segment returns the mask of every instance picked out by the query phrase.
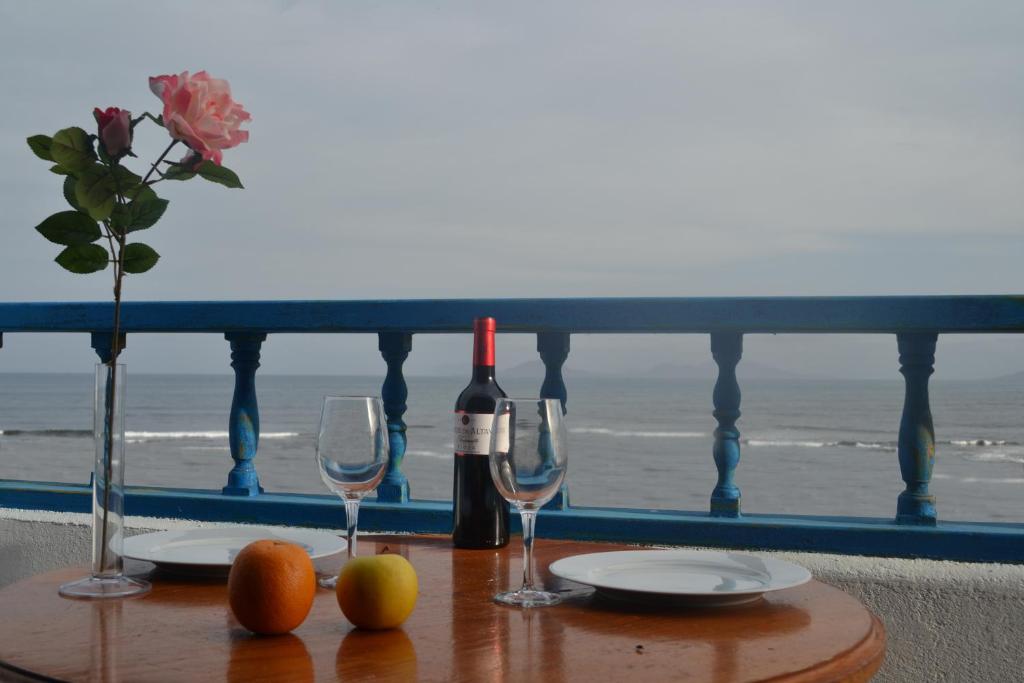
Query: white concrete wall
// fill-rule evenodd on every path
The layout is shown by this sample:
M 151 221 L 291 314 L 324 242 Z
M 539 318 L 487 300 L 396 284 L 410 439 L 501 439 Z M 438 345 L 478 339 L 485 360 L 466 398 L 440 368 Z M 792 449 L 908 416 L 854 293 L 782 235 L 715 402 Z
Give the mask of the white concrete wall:
M 861 599 L 884 621 L 889 635 L 886 663 L 875 681 L 1024 681 L 1024 566 L 857 557 L 804 553 L 769 553 L 806 566 L 820 580 L 839 587 Z M 88 564 L 90 548 L 89 515 L 0 509 L 0 586 L 40 572 L 72 564 Z M 129 517 L 127 525 L 144 530 L 215 525 L 189 521 Z

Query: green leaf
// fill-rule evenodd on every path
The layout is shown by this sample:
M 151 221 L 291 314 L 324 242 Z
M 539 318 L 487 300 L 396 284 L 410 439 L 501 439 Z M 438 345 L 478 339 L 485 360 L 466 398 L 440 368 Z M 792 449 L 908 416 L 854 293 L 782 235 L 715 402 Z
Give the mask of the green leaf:
M 223 185 L 230 188 L 244 188 L 237 174 L 226 167 L 218 165 L 208 160 L 202 162 L 196 170 L 197 174 L 209 181 Z
M 36 230 L 47 239 L 58 244 L 70 246 L 82 245 L 91 243 L 102 237 L 102 233 L 97 223 L 84 214 L 77 211 L 64 211 L 52 215 L 36 226 Z
M 123 194 L 128 188 L 136 186 L 141 183 L 141 177 L 123 166 L 119 165 L 113 167 L 111 172 L 117 180 Z
M 75 187 L 75 196 L 79 204 L 86 209 L 90 216 L 96 220 L 105 220 L 110 217 L 115 204 L 115 183 L 107 168 L 99 164 L 94 164 L 80 174 Z
M 123 259 L 123 266 L 126 273 L 136 274 L 146 272 L 156 264 L 160 257 L 158 253 L 146 244 L 140 243 L 133 243 L 127 245 L 124 250 Z
M 130 220 L 126 228 L 126 232 L 132 232 L 138 230 L 146 229 L 152 226 L 161 218 L 170 201 L 159 198 L 153 199 L 140 199 L 133 201 L 128 205 Z
M 151 196 L 143 196 L 125 205 L 116 205 L 111 217 L 111 222 L 119 233 L 124 234 L 148 228 L 155 224 L 163 214 L 169 202 L 156 196 L 154 192 L 150 191 Z
M 58 164 L 56 164 L 47 169 L 52 173 L 59 175 L 68 176 L 70 175 L 70 171 L 69 171 Z
M 78 202 L 75 195 L 75 188 L 78 180 L 70 175 L 65 178 L 63 185 L 63 195 L 69 205 L 84 214 L 88 213 Z
M 54 135 L 50 148 L 50 154 L 53 161 L 73 173 L 78 173 L 90 167 L 96 161 L 96 156 L 91 138 L 82 128 L 72 127 L 61 130 Z
M 110 260 L 107 250 L 101 246 L 94 244 L 82 244 L 84 245 L 68 246 L 56 257 L 55 261 L 64 268 L 72 273 L 84 274 L 101 271 L 105 269 Z
M 174 164 L 165 171 L 163 173 L 163 178 L 167 180 L 176 180 L 181 181 L 188 180 L 194 177 L 197 173 L 187 170 L 185 166 L 178 164 Z
M 109 169 L 113 179 L 113 186 L 115 190 L 115 195 L 119 194 L 123 197 L 131 198 L 139 193 L 144 186 L 141 185 L 142 178 L 126 168 L 120 165 L 115 165 Z
M 51 154 L 51 147 L 53 139 L 49 136 L 43 135 L 35 135 L 27 138 L 27 142 L 33 153 L 38 157 L 47 161 L 53 161 Z
M 124 192 L 124 194 L 127 198 L 135 200 L 142 199 L 153 199 L 157 198 L 155 191 L 153 191 L 149 185 L 138 184 Z

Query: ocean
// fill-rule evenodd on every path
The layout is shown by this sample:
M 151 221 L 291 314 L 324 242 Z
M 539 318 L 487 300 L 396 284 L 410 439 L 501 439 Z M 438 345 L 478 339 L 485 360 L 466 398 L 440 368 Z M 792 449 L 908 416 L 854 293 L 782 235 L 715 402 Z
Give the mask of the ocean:
M 742 380 L 742 458 L 737 472 L 744 512 L 891 517 L 903 485 L 895 452 L 903 395 L 902 381 L 808 380 Z M 568 407 L 570 500 L 574 505 L 693 510 L 705 511 L 716 479 L 712 454 L 711 380 L 569 377 Z M 1024 381 L 932 381 L 931 396 L 937 443 L 933 484 L 940 520 L 1021 521 L 1024 517 Z M 126 481 L 131 485 L 221 489 L 231 466 L 226 427 L 233 386 L 231 375 L 128 375 Z M 91 416 L 92 376 L 84 374 L 0 374 L 0 478 L 87 483 L 92 464 Z M 257 376 L 262 433 L 256 463 L 264 488 L 271 492 L 324 492 L 312 455 L 322 399 L 325 394 L 379 394 L 381 377 Z M 415 499 L 451 500 L 452 473 L 451 409 L 468 377 L 410 377 L 409 382 L 408 449 L 403 467 Z M 510 395 L 536 394 L 541 377 L 498 380 Z

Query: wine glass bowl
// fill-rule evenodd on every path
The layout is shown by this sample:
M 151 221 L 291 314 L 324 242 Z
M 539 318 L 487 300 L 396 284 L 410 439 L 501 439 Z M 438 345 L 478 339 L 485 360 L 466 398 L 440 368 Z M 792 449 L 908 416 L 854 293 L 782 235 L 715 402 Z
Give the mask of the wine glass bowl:
M 525 401 L 521 399 L 498 399 L 495 411 L 497 424 L 490 462 L 493 481 L 504 498 L 519 509 L 538 509 L 553 498 L 565 477 L 566 469 L 564 422 L 561 418 L 560 402 L 553 399 L 540 399 Z M 524 417 L 518 413 L 525 407 L 529 410 Z
M 378 461 L 351 465 L 340 464 L 327 457 L 318 457 L 319 461 L 321 477 L 327 487 L 343 497 L 356 496 L 362 497 L 374 490 L 381 480 L 386 469 L 386 458 L 383 463 Z
M 381 399 L 376 397 L 354 396 L 326 396 L 324 400 L 317 439 L 316 462 L 320 476 L 327 488 L 343 499 L 346 511 L 347 549 L 349 559 L 355 556 L 358 509 L 361 499 L 377 488 L 386 471 L 389 457 L 389 443 L 386 419 Z M 319 582 L 322 587 L 333 588 L 336 582 L 336 576 L 320 578 Z
M 567 465 L 567 441 L 561 402 L 556 399 L 497 399 L 492 430 L 489 464 L 492 478 L 499 493 L 521 513 L 524 547 L 524 584 L 519 590 L 495 595 L 495 602 L 522 607 L 533 607 L 557 604 L 561 598 L 556 594 L 536 589 L 533 584 L 532 567 L 533 532 L 537 511 L 555 496 L 565 478 Z

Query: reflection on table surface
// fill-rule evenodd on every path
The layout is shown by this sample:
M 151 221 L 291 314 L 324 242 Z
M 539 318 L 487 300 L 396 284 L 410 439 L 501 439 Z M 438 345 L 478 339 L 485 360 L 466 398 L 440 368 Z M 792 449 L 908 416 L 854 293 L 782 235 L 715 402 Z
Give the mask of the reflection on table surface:
M 698 680 L 728 681 L 780 676 L 821 666 L 823 672 L 874 670 L 884 652 L 884 631 L 863 606 L 845 593 L 817 582 L 772 594 L 750 605 L 723 608 L 685 608 L 611 601 L 583 586 L 555 578 L 546 569 L 551 561 L 574 554 L 620 549 L 624 546 L 540 539 L 535 547 L 539 580 L 564 595 L 563 605 L 535 610 L 521 610 L 493 604 L 491 596 L 521 582 L 520 548 L 515 540 L 499 551 L 453 550 L 445 537 L 368 536 L 360 546 L 361 554 L 398 552 L 411 561 L 420 578 L 420 598 L 413 614 L 401 629 L 379 632 L 356 631 L 342 616 L 332 591 L 319 590 L 310 616 L 292 635 L 257 637 L 240 628 L 227 606 L 225 580 L 185 578 L 151 571 L 154 590 L 144 598 L 103 603 L 83 603 L 59 598 L 55 585 L 78 569 L 56 571 L 0 590 L 0 662 L 38 673 L 70 680 L 210 680 L 211 673 L 226 680 L 345 680 L 375 676 L 382 680 L 542 680 L 554 682 L 614 677 L 647 680 L 675 678 L 685 672 Z

